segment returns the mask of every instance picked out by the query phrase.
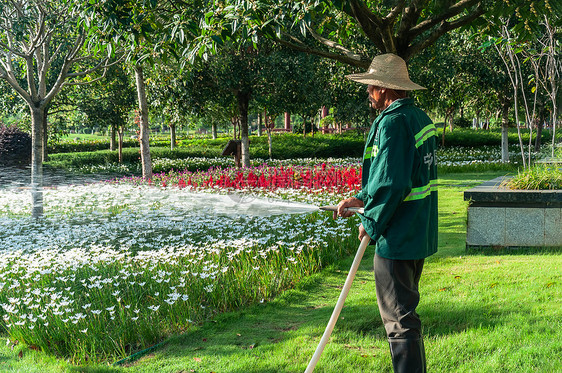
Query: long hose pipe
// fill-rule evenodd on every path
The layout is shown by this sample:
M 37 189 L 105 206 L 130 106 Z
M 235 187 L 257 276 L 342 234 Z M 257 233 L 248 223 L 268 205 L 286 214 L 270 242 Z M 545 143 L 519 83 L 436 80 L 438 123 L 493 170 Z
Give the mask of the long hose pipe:
M 330 319 L 327 325 L 323 335 L 304 373 L 312 373 L 319 360 L 322 353 L 328 341 L 342 309 L 346 298 L 348 294 L 365 251 L 370 241 L 370 237 L 366 235 L 362 239 L 347 277 L 344 285 Z M 332 206 L 324 206 L 319 209 L 327 211 L 334 211 Z M 361 211 L 354 210 L 357 212 L 362 213 L 362 208 Z

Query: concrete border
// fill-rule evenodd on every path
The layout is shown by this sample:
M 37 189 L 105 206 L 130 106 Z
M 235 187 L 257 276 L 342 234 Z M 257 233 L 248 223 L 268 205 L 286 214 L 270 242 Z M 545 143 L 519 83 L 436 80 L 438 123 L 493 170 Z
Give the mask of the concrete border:
M 502 187 L 502 182 L 507 178 L 501 177 L 486 182 L 478 186 L 464 192 L 464 200 L 469 202 L 467 218 L 467 235 L 466 244 L 467 248 L 498 247 L 562 247 L 562 190 L 512 190 Z

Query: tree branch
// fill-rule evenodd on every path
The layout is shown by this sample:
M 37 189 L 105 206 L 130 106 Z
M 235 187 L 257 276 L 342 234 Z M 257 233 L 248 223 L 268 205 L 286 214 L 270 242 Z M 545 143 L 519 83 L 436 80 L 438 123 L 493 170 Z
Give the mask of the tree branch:
M 0 59 L 0 63 L 4 71 L 0 77 L 4 79 L 28 104 L 32 103 L 31 97 L 28 92 L 27 92 L 20 86 L 12 72 L 10 66 L 6 66 L 5 61 L 1 60 Z
M 348 11 L 345 7 L 344 11 L 358 22 L 360 27 L 364 32 L 368 39 L 372 41 L 378 49 L 385 51 L 385 44 L 382 38 L 382 31 L 383 24 L 382 20 L 370 11 L 371 10 L 358 0 L 350 0 L 350 7 Z
M 123 53 L 118 59 L 110 63 L 106 63 L 109 61 L 109 57 L 104 59 L 97 65 L 93 68 L 77 73 L 71 73 L 66 75 L 67 78 L 63 84 L 63 86 L 70 85 L 86 85 L 100 80 L 104 78 L 109 68 L 123 61 L 125 54 Z M 89 81 L 85 82 L 72 82 L 67 79 L 69 79 L 84 76 L 89 74 L 99 69 L 103 69 L 103 72 L 101 76 Z
M 401 14 L 404 9 L 405 5 L 405 0 L 399 0 L 397 4 L 396 5 L 387 16 L 382 19 L 382 23 L 387 24 L 393 24 L 398 16 L 399 15 Z
M 34 56 L 30 55 L 25 58 L 27 73 L 26 72 L 27 77 L 28 89 L 31 96 L 34 100 L 37 96 L 37 88 L 35 84 L 34 73 L 33 68 L 34 66 L 33 61 L 33 57 Z
M 475 13 L 482 12 L 477 16 L 483 15 L 481 0 L 462 0 L 457 3 L 453 5 L 446 11 L 441 14 L 437 17 L 428 19 L 411 28 L 409 33 L 412 35 L 412 39 L 435 26 L 445 21 L 450 18 L 455 16 L 459 14 L 466 9 L 474 5 L 479 4 L 479 5 Z M 470 16 L 471 14 L 467 15 Z
M 443 21 L 439 27 L 428 36 L 424 39 L 417 43 L 413 44 L 407 48 L 402 57 L 406 60 L 417 53 L 433 44 L 439 37 L 448 32 L 452 30 L 466 25 L 470 23 L 479 17 L 485 12 L 480 6 L 476 11 L 470 14 L 456 20 L 452 22 L 447 22 Z
M 404 34 L 408 32 L 417 22 L 424 7 L 428 0 L 413 0 L 409 7 L 405 8 L 404 13 L 400 21 L 400 25 L 397 34 L 397 38 L 402 39 Z
M 336 49 L 341 52 L 348 57 L 359 61 L 364 57 L 360 55 L 349 50 L 338 43 L 325 38 L 319 35 L 313 30 L 307 26 L 308 30 L 313 37 L 315 39 L 322 44 L 330 48 Z
M 26 54 L 22 54 L 24 53 L 18 51 L 11 48 L 7 45 L 1 42 L 0 43 L 0 47 L 5 49 L 17 56 L 21 58 L 26 58 Z M 5 50 L 4 53 L 6 56 Z
M 279 38 L 273 39 L 277 42 L 287 47 L 304 53 L 311 54 L 327 58 L 334 60 L 353 66 L 364 68 L 368 68 L 370 61 L 365 59 L 358 60 L 355 58 L 353 58 L 339 54 L 333 53 L 311 48 L 303 43 L 299 40 L 291 36 L 294 42 L 290 42 Z

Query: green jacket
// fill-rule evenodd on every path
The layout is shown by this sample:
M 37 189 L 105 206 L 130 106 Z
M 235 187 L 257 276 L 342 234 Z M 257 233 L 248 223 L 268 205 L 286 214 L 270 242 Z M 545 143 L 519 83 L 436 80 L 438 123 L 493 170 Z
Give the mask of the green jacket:
M 375 119 L 369 133 L 365 147 L 362 174 L 362 190 L 356 197 L 364 202 L 364 213 L 361 217 L 364 228 L 372 239 L 371 243 L 376 245 L 376 252 L 379 256 L 390 259 L 409 260 L 426 258 L 437 251 L 438 216 L 437 209 L 436 134 L 436 129 L 431 120 L 423 111 L 415 107 L 411 98 L 396 100 Z

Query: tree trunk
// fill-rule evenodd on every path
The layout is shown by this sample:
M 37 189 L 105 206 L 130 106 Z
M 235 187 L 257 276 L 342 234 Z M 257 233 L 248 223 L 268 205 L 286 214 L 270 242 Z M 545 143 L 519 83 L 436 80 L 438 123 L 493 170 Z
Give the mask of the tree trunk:
M 212 139 L 217 139 L 217 125 L 214 121 L 212 124 Z
M 143 71 L 141 65 L 136 65 L 134 70 L 138 96 L 139 111 L 140 119 L 139 123 L 140 127 L 140 133 L 139 137 L 142 167 L 142 175 L 145 180 L 148 180 L 152 178 L 152 165 L 150 153 L 149 142 L 148 108 Z
M 537 132 L 535 141 L 534 146 L 534 152 L 540 152 L 542 132 L 544 123 L 544 116 L 543 118 L 542 114 L 537 123 Z
M 110 151 L 115 151 L 116 149 L 116 140 L 117 132 L 118 130 L 116 125 L 112 124 L 110 128 L 110 133 L 111 131 L 110 138 Z
M 43 144 L 42 149 L 42 162 L 44 162 L 48 161 L 48 147 L 47 149 L 48 143 L 48 110 L 46 106 L 43 110 L 42 129 L 43 127 L 42 140 Z
M 509 114 L 509 105 L 506 101 L 502 105 L 502 114 L 501 137 L 501 159 L 502 163 L 509 163 L 508 138 L 508 134 Z
M 553 105 L 552 116 L 552 146 L 551 157 L 555 157 L 555 150 L 556 140 L 555 142 L 556 136 L 556 128 L 557 120 L 556 122 L 557 116 L 557 106 L 556 99 L 555 99 L 553 100 L 552 101 Z
M 260 112 L 258 115 L 257 133 L 257 134 L 260 138 L 262 135 L 262 115 Z
M 238 107 L 239 111 L 240 127 L 241 149 L 242 165 L 244 167 L 250 167 L 249 143 L 248 120 L 248 110 L 250 97 L 250 93 L 246 92 L 238 91 L 237 94 Z
M 271 128 L 267 128 L 268 140 L 268 149 L 269 159 L 272 160 L 272 139 Z
M 450 109 L 449 118 L 449 128 L 451 133 L 452 133 L 454 129 L 453 125 L 454 119 L 454 108 L 452 108 Z
M 170 126 L 170 147 L 173 151 L 176 145 L 176 125 L 171 123 L 170 122 L 169 128 Z
M 119 141 L 118 144 L 118 157 L 119 157 L 118 161 L 119 163 L 123 163 L 123 144 L 124 130 L 122 127 L 121 130 L 118 130 Z
M 42 170 L 43 156 L 43 150 L 44 112 L 43 108 L 30 105 L 32 121 L 32 148 L 31 171 L 31 183 L 32 205 L 32 217 L 37 218 L 43 216 L 43 194 L 42 190 L 43 182 L 43 174 Z

